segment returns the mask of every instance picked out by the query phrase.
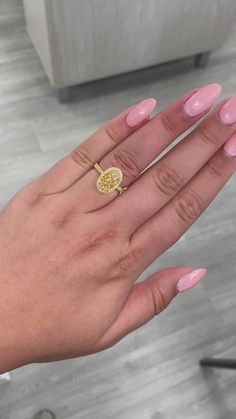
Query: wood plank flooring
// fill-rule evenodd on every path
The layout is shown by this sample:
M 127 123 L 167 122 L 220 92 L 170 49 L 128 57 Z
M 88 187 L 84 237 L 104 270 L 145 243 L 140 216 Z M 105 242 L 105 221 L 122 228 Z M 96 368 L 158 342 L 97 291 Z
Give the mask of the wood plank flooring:
M 81 359 L 44 365 L 27 366 L 12 373 L 12 382 L 0 387 L 0 419 L 30 419 L 37 410 L 45 407 L 53 410 L 59 419 L 236 419 L 236 373 L 232 371 L 214 370 L 202 370 L 198 365 L 198 360 L 204 356 L 214 356 L 236 357 L 236 265 L 235 261 L 236 245 L 236 179 L 234 175 L 221 194 L 195 226 L 170 250 L 148 269 L 149 273 L 161 267 L 182 264 L 208 267 L 208 275 L 201 285 L 187 294 L 179 296 L 162 315 L 128 337 L 115 347 L 105 352 Z M 149 96 L 155 96 L 159 101 L 159 109 L 169 103 L 189 88 L 213 82 L 222 82 L 224 97 L 236 91 L 236 32 L 234 27 L 231 37 L 219 51 L 214 52 L 206 69 L 195 69 L 191 58 L 74 88 L 73 101 L 70 105 L 59 105 L 26 33 L 21 0 L 0 0 L 0 208 L 24 184 L 40 174 L 102 124 L 127 106 Z

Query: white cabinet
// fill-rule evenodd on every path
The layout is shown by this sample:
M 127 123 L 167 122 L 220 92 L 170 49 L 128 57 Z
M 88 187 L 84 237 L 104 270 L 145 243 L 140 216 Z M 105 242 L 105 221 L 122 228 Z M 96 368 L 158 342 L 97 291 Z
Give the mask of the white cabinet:
M 142 68 L 167 61 L 212 50 L 220 46 L 227 36 L 231 25 L 235 17 L 236 5 L 236 0 L 24 0 L 25 9 L 28 31 L 53 86 L 60 88 Z

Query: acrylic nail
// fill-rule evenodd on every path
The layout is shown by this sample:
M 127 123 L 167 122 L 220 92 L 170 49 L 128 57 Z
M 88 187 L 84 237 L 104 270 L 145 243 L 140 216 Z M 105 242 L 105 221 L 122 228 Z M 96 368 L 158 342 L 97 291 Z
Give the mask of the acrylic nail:
M 236 95 L 233 96 L 227 100 L 221 108 L 219 112 L 219 116 L 222 123 L 223 122 L 225 124 L 234 124 L 232 123 L 236 122 Z
M 177 284 L 177 292 L 183 292 L 188 290 L 192 288 L 198 284 L 205 275 L 207 271 L 206 270 L 205 268 L 199 268 L 201 269 L 194 270 L 191 272 L 185 275 L 181 278 L 179 280 Z
M 187 115 L 191 117 L 197 116 L 210 109 L 215 102 L 219 96 L 221 92 L 221 86 L 218 84 L 210 84 L 206 86 L 202 88 L 201 88 L 188 99 L 184 105 L 184 110 Z
M 223 148 L 224 150 L 228 155 L 233 157 L 236 156 L 236 133 L 234 133 L 225 143 Z
M 126 119 L 126 122 L 129 127 L 135 127 L 139 125 L 147 119 L 153 111 L 155 109 L 157 101 L 153 98 L 149 98 L 144 100 L 138 104 L 131 110 Z

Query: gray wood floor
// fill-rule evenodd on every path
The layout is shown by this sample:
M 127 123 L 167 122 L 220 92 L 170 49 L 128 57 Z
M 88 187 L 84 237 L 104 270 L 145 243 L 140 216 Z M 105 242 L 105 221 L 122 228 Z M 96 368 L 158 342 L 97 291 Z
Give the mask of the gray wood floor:
M 28 419 L 39 409 L 46 407 L 52 409 L 59 419 L 170 419 L 236 419 L 236 373 L 232 371 L 202 370 L 198 365 L 198 360 L 205 355 L 236 357 L 236 265 L 235 261 L 236 219 L 236 180 L 235 176 L 205 214 L 178 244 L 149 268 L 150 273 L 159 267 L 183 264 L 208 267 L 208 275 L 202 284 L 189 293 L 179 296 L 169 308 L 157 319 L 128 337 L 115 347 L 103 353 L 81 359 L 45 365 L 29 366 L 18 370 L 12 374 L 12 383 L 0 386 L 0 419 Z M 74 101 L 69 105 L 59 105 L 51 89 L 25 30 L 21 0 L 0 0 L 0 208 L 23 185 L 46 169 L 104 122 L 130 104 L 149 96 L 158 97 L 160 109 L 189 88 L 212 82 L 222 82 L 225 97 L 236 90 L 236 56 L 235 31 L 221 50 L 214 52 L 206 70 L 195 70 L 191 58 L 136 73 L 90 84 L 74 89 Z

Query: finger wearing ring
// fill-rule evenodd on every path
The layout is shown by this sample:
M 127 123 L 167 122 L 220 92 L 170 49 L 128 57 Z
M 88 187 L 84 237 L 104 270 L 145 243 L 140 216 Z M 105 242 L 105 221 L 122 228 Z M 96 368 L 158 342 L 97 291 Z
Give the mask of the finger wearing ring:
M 85 211 L 94 211 L 109 205 L 118 194 L 123 192 L 123 189 L 118 190 L 117 186 L 120 188 L 128 187 L 129 188 L 126 194 L 118 200 L 118 204 L 114 202 L 113 211 L 115 204 L 121 208 L 123 201 L 125 208 L 125 212 L 133 210 L 133 202 L 139 199 L 146 209 L 150 208 L 143 196 L 144 191 L 137 193 L 136 184 L 143 178 L 143 173 L 149 166 L 165 149 L 173 141 L 180 135 L 192 126 L 200 117 L 187 117 L 183 111 L 183 106 L 198 89 L 187 93 L 138 130 L 116 146 L 99 160 L 95 158 L 91 160 L 92 166 L 90 170 L 69 188 L 67 195 L 68 195 L 70 202 L 75 202 L 76 208 Z M 111 188 L 105 187 L 107 183 L 103 178 L 98 179 L 98 172 L 101 177 L 104 169 L 113 167 L 121 169 L 123 176 L 122 183 L 118 182 Z M 100 183 L 102 179 L 103 189 L 95 183 Z M 95 162 L 99 162 L 98 166 L 94 169 Z M 131 200 L 131 205 L 126 203 Z M 150 187 L 150 183 L 144 187 Z M 134 197 L 133 191 L 135 187 L 135 193 Z M 87 153 L 85 151 L 85 161 Z M 157 196 L 154 192 L 153 197 Z M 117 193 L 110 193 L 113 191 Z

